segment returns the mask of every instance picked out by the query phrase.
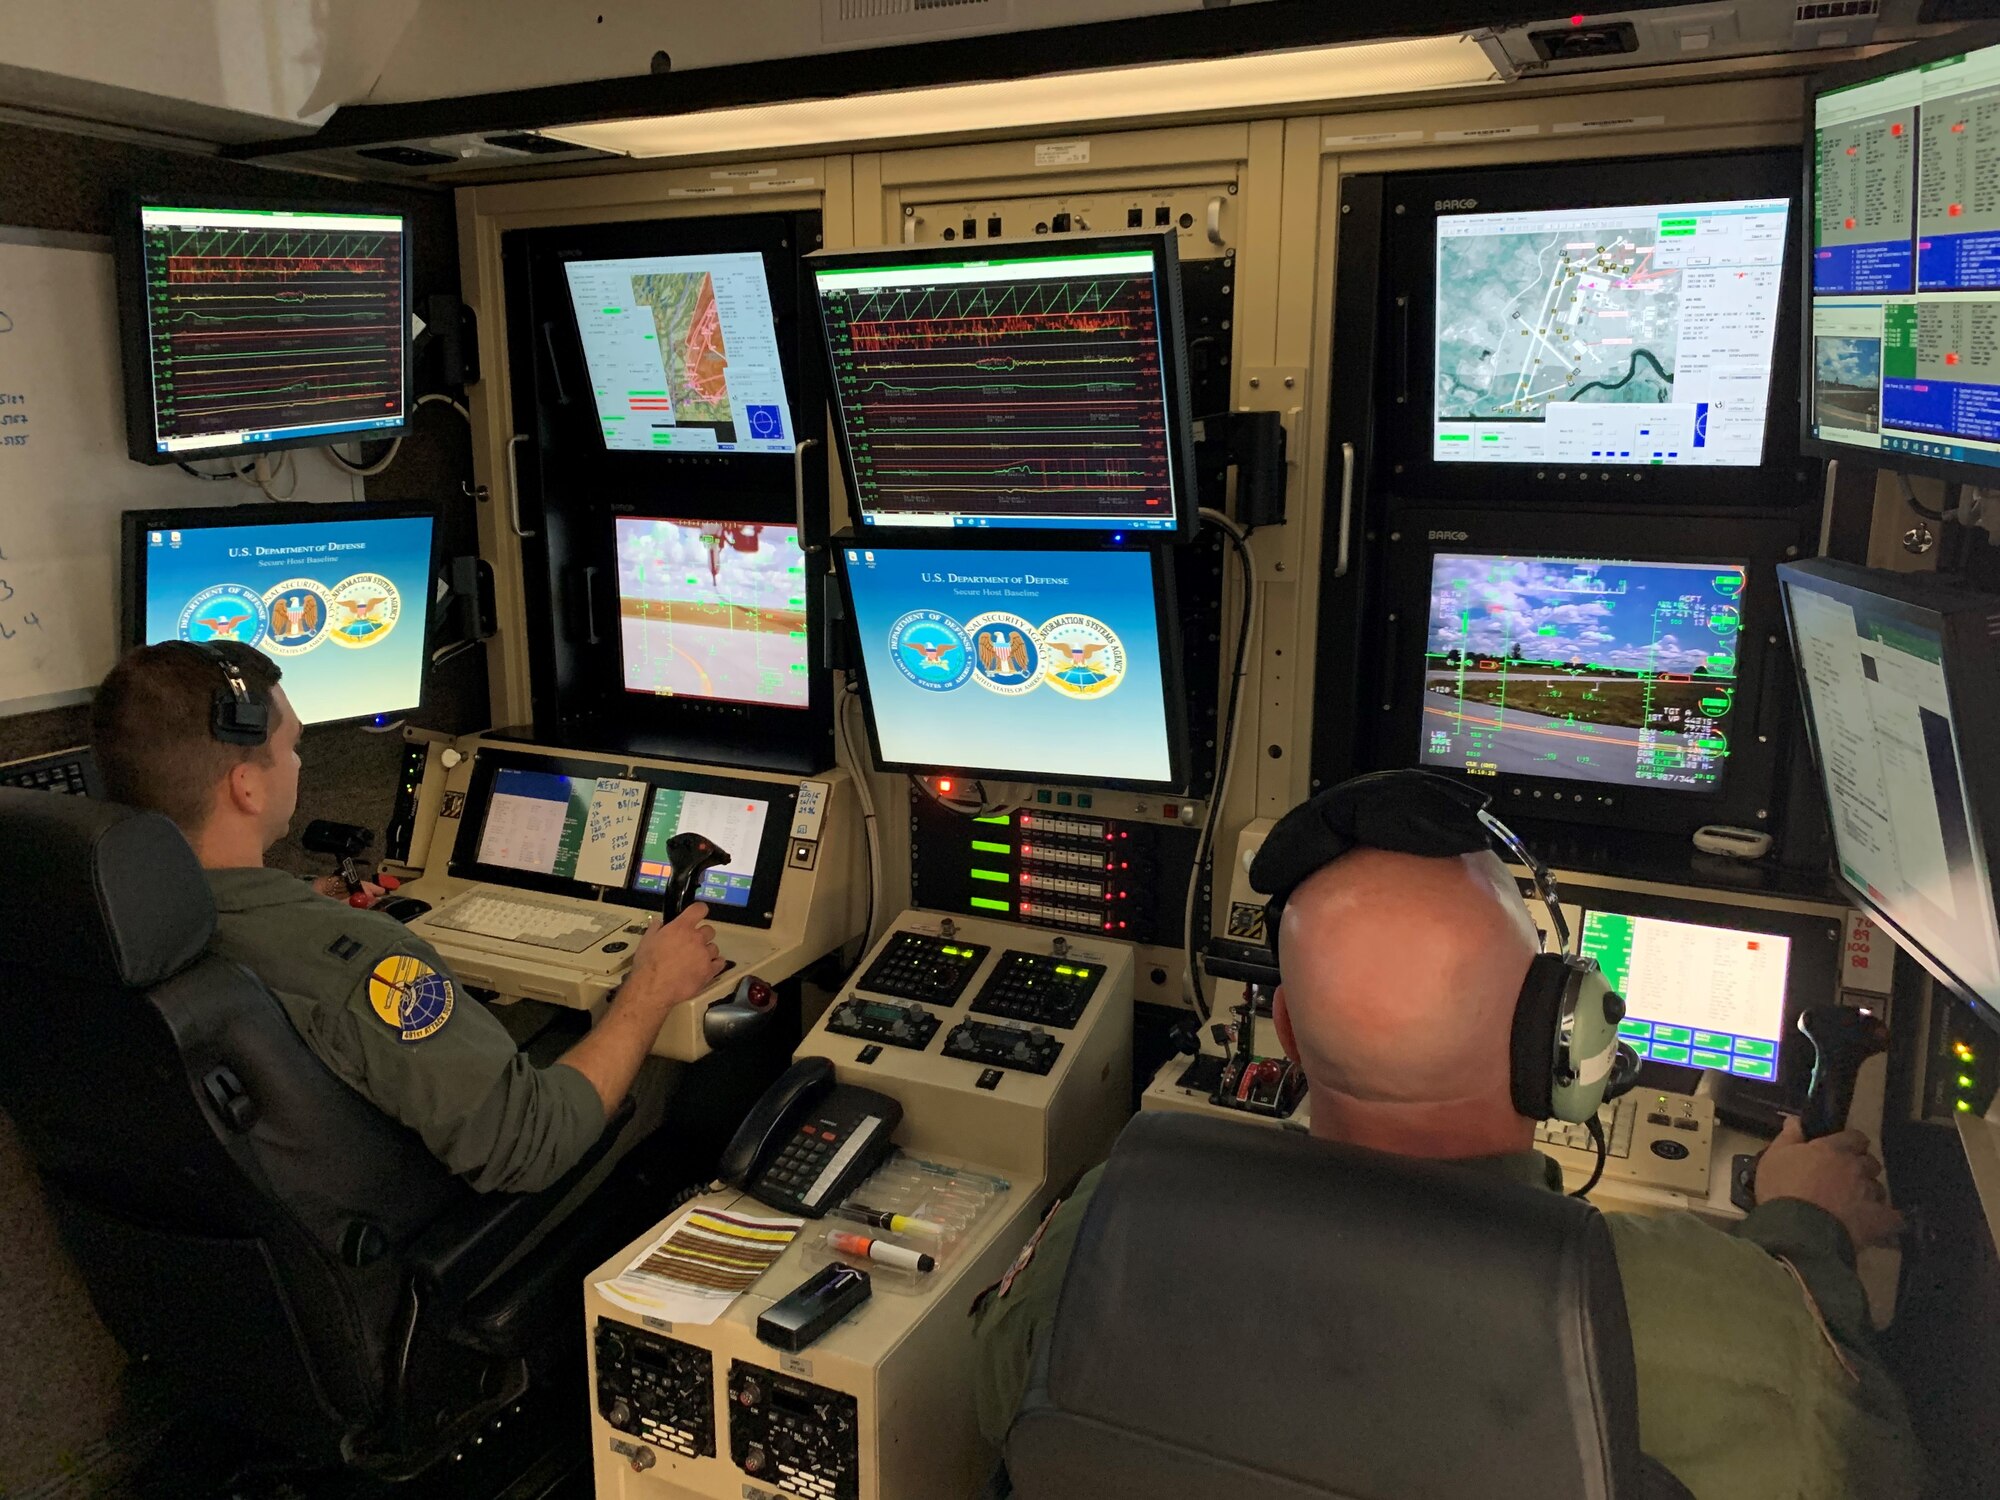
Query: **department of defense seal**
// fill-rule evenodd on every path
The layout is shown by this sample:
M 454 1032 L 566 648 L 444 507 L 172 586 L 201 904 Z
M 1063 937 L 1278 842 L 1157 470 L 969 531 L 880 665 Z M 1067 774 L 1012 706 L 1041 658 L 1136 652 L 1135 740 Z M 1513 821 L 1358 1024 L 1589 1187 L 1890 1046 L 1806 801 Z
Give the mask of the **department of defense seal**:
M 1100 699 L 1115 690 L 1124 677 L 1127 662 L 1120 639 L 1104 622 L 1084 614 L 1065 614 L 1047 621 L 1037 633 L 1047 661 L 1044 669 L 1047 686 L 1059 693 L 1077 699 Z
M 965 627 L 973 642 L 973 680 L 989 691 L 1006 696 L 1020 696 L 1031 692 L 1042 683 L 1046 659 L 1033 627 L 1026 619 L 1007 612 L 989 612 L 972 618 Z
M 971 643 L 964 626 L 951 617 L 935 610 L 921 609 L 906 613 L 893 623 L 888 638 L 889 653 L 898 670 L 911 682 L 927 691 L 948 692 L 963 686 L 973 672 Z
M 268 612 L 267 639 L 262 648 L 267 654 L 278 657 L 302 655 L 321 643 L 332 620 L 332 602 L 328 590 L 315 579 L 295 578 L 280 583 L 264 593 L 264 603 Z
M 196 594 L 182 610 L 178 624 L 179 639 L 200 643 L 225 640 L 256 646 L 266 629 L 267 611 L 262 598 L 257 592 L 243 585 L 228 583 L 211 586 Z
M 350 576 L 329 590 L 332 608 L 331 638 L 336 644 L 351 648 L 374 646 L 389 634 L 400 616 L 400 593 L 389 580 L 378 574 L 364 573 Z

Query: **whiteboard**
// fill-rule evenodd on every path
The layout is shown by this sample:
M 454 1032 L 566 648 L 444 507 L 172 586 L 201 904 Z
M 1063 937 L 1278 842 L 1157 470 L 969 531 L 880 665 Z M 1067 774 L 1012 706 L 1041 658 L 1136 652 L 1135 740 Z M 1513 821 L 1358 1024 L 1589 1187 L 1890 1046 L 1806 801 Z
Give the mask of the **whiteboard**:
M 120 511 L 135 508 L 264 503 L 264 495 L 243 483 L 201 481 L 174 466 L 143 466 L 127 458 L 114 279 L 108 239 L 0 228 L 0 713 L 17 713 L 85 700 L 118 655 Z M 299 500 L 358 500 L 360 484 L 309 450 L 295 452 Z M 290 475 L 273 485 L 282 495 Z

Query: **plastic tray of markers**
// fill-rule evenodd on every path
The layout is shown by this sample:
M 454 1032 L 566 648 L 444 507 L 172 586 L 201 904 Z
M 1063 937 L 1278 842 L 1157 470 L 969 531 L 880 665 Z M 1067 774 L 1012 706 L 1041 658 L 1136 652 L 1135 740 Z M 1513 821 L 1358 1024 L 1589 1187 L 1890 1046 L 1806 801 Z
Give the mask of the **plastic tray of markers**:
M 832 1214 L 807 1231 L 802 1257 L 810 1269 L 838 1262 L 867 1270 L 877 1291 L 915 1295 L 927 1289 L 954 1260 L 976 1227 L 1012 1187 L 1006 1179 L 974 1169 L 935 1162 L 899 1151 L 855 1190 L 845 1203 L 910 1220 L 910 1224 L 893 1228 L 859 1222 Z M 835 1249 L 832 1242 L 834 1236 L 857 1236 L 934 1259 L 934 1268 L 927 1272 Z

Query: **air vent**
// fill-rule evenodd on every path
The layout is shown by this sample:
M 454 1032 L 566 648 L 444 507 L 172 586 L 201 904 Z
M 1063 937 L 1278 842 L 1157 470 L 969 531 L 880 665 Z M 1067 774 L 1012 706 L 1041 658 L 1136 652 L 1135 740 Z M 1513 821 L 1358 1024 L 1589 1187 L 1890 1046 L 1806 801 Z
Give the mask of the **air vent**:
M 1840 47 L 1865 44 L 1872 39 L 1879 21 L 1880 0 L 1810 0 L 1795 7 L 1792 46 L 1801 49 Z
M 579 148 L 573 144 L 528 132 L 514 132 L 484 136 L 487 144 L 507 150 L 529 154 L 559 154 L 576 152 Z
M 895 41 L 961 31 L 1002 29 L 1010 22 L 1014 0 L 821 0 L 823 37 L 829 44 Z

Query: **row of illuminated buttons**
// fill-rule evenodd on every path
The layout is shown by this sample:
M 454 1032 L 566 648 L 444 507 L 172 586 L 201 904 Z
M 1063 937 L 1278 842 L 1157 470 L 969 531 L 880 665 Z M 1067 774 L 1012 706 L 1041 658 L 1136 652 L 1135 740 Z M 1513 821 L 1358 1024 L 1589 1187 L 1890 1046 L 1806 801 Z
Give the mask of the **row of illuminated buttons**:
M 1020 856 L 1024 862 L 1055 863 L 1084 868 L 1098 869 L 1109 868 L 1108 862 L 1096 850 L 1080 851 L 1023 844 L 1020 849 Z
M 1019 882 L 1023 888 L 1033 886 L 1036 890 L 1093 898 L 1101 898 L 1105 895 L 1102 883 L 1022 872 Z
M 1619 1031 L 1641 1057 L 1664 1062 L 1729 1072 L 1742 1077 L 1766 1080 L 1775 1079 L 1775 1044 L 1769 1041 L 1629 1020 L 1621 1024 Z

